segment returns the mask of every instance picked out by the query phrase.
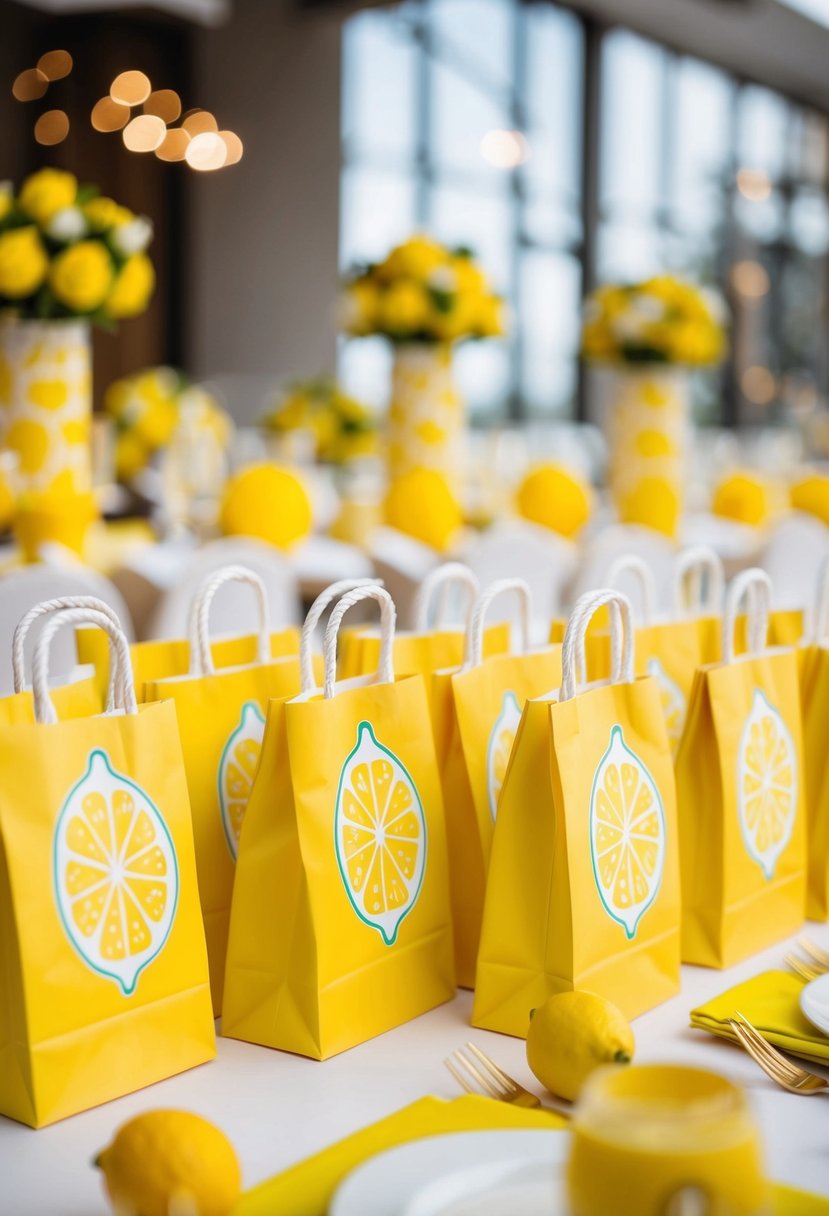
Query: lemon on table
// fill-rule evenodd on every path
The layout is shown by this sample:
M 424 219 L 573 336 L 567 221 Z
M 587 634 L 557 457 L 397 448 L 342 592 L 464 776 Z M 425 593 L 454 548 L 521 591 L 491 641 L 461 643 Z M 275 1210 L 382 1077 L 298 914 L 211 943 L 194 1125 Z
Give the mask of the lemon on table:
M 547 463 L 538 466 L 527 475 L 517 491 L 516 503 L 520 516 L 567 537 L 574 537 L 589 520 L 592 510 L 592 493 L 589 484 L 574 472 L 564 466 L 553 463 Z
M 265 719 L 257 703 L 252 701 L 243 706 L 239 723 L 227 740 L 220 759 L 218 780 L 221 817 L 228 847 L 234 860 L 237 856 L 242 824 L 260 755 L 265 726 Z
M 733 472 L 720 481 L 714 492 L 712 503 L 712 510 L 715 515 L 731 519 L 749 526 L 759 527 L 767 523 L 771 517 L 772 510 L 770 486 L 765 478 L 751 472 Z
M 503 696 L 502 708 L 490 734 L 487 756 L 487 788 L 490 813 L 494 822 L 497 814 L 498 800 L 505 777 L 511 752 L 522 714 L 521 708 L 514 693 L 508 692 Z
M 632 1029 L 622 1014 L 610 1001 L 590 992 L 576 990 L 553 995 L 532 1013 L 526 1043 L 527 1061 L 534 1075 L 552 1093 L 571 1101 L 575 1100 L 589 1075 L 603 1065 L 628 1063 L 633 1059 L 635 1044 Z
M 234 1149 L 224 1134 L 207 1120 L 189 1112 L 163 1109 L 144 1113 L 130 1120 L 118 1130 L 111 1144 L 100 1153 L 94 1163 L 103 1172 L 107 1191 L 116 1216 L 229 1216 L 241 1192 L 241 1172 Z
M 384 504 L 385 521 L 389 526 L 412 537 L 439 552 L 444 552 L 451 546 L 463 522 L 462 511 L 446 477 L 435 469 L 425 468 L 414 468 L 393 480 L 388 490 Z
M 761 867 L 767 879 L 771 879 L 778 859 L 791 838 L 797 806 L 797 757 L 791 734 L 776 708 L 770 704 L 760 690 L 755 690 L 751 709 L 743 727 L 738 760 L 738 804 L 740 824 L 745 845 L 749 854 Z
M 220 527 L 223 534 L 249 536 L 260 539 L 279 548 L 288 549 L 308 535 L 312 525 L 312 509 L 311 502 L 303 482 L 292 470 L 270 463 L 259 463 L 243 468 L 228 480 L 224 489 L 220 511 Z

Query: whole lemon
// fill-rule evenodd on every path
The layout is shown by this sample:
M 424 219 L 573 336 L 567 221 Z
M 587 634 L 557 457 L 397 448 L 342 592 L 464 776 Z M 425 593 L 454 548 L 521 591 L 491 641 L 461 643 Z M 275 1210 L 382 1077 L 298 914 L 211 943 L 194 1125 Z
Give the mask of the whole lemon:
M 435 469 L 417 467 L 403 474 L 391 483 L 385 499 L 384 511 L 387 524 L 440 552 L 446 551 L 451 545 L 463 522 L 462 512 L 446 477 Z
M 308 494 L 300 478 L 290 470 L 274 464 L 262 463 L 243 468 L 228 480 L 225 487 L 220 510 L 220 528 L 225 535 L 245 535 L 261 539 L 280 548 L 287 549 L 310 533 L 312 522 L 312 508 Z
M 766 480 L 760 476 L 749 472 L 735 472 L 721 480 L 715 490 L 712 502 L 712 510 L 715 515 L 733 520 L 751 526 L 759 527 L 767 523 L 771 515 L 770 488 Z
M 575 536 L 589 520 L 592 508 L 592 497 L 590 486 L 580 477 L 564 466 L 550 463 L 540 465 L 530 472 L 519 487 L 516 498 L 519 513 L 525 518 L 567 537 Z
M 133 1216 L 167 1216 L 176 1211 L 187 1212 L 189 1216 L 228 1216 L 239 1197 L 241 1186 L 241 1172 L 234 1149 L 223 1133 L 207 1120 L 189 1112 L 163 1109 L 141 1114 L 124 1124 L 117 1132 L 111 1144 L 98 1155 L 94 1164 L 103 1172 L 107 1191 L 115 1211 Z
M 568 991 L 550 997 L 532 1013 L 526 1044 L 528 1065 L 537 1078 L 549 1091 L 568 1100 L 575 1100 L 588 1076 L 599 1067 L 612 1063 L 629 1063 L 633 1058 L 635 1043 L 630 1026 L 620 1011 L 604 998 L 586 991 Z

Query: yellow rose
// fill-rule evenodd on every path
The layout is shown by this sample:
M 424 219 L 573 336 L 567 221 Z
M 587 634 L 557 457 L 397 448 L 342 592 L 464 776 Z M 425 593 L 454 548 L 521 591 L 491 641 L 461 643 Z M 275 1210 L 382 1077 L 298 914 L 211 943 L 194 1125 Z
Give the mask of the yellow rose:
M 429 319 L 429 300 L 422 288 L 415 282 L 408 280 L 402 280 L 391 285 L 380 298 L 379 307 L 379 318 L 382 329 L 390 334 L 405 336 L 415 333 L 424 327 Z
M 134 426 L 137 435 L 147 447 L 154 450 L 167 445 L 175 432 L 179 419 L 178 403 L 172 398 L 149 398 L 139 410 Z
M 376 324 L 378 293 L 375 283 L 367 277 L 363 277 L 348 285 L 343 302 L 343 326 L 348 332 L 357 336 L 365 335 L 371 332 Z
M 118 204 L 113 200 L 105 196 L 98 196 L 84 204 L 83 211 L 90 228 L 96 232 L 104 232 L 115 227 L 129 222 L 135 217 L 129 209 Z
M 49 273 L 50 286 L 57 300 L 75 312 L 84 313 L 94 312 L 103 304 L 110 290 L 113 277 L 113 264 L 109 253 L 101 241 L 87 240 L 68 247 L 54 258 Z
M 448 262 L 448 252 L 438 243 L 425 235 L 417 235 L 393 249 L 386 258 L 377 268 L 377 276 L 384 281 L 388 282 L 401 277 L 411 277 L 424 281 L 436 270 Z
M 10 183 L 5 182 L 0 185 L 0 222 L 6 218 L 12 210 L 13 206 L 13 193 Z
M 119 319 L 137 316 L 145 310 L 153 293 L 155 285 L 155 273 L 152 262 L 146 254 L 140 253 L 127 259 L 116 278 L 111 293 L 106 301 L 106 311 L 113 319 Z
M 24 181 L 20 191 L 19 204 L 22 211 L 42 225 L 47 224 L 56 213 L 74 204 L 77 195 L 78 185 L 76 177 L 71 173 L 60 170 L 46 168 L 34 173 Z
M 35 226 L 9 230 L 0 236 L 0 294 L 10 299 L 23 299 L 35 293 L 44 281 L 48 268 L 48 258 Z
M 496 296 L 486 295 L 477 302 L 477 332 L 483 337 L 498 337 L 503 335 L 506 329 L 505 320 L 505 310 L 503 300 Z

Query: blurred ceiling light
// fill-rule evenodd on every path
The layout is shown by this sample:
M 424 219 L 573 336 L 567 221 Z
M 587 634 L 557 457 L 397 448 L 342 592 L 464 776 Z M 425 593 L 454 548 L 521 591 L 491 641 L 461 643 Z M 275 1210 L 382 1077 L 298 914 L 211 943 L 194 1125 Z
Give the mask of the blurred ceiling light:
M 91 110 L 91 124 L 95 130 L 106 133 L 121 130 L 130 120 L 131 112 L 129 107 L 113 100 L 108 96 L 100 99 Z
M 44 113 L 38 118 L 34 128 L 35 140 L 42 145 L 53 146 L 63 141 L 68 134 L 70 125 L 68 116 L 63 110 L 55 109 Z
M 206 110 L 198 109 L 188 114 L 183 120 L 181 125 L 188 133 L 192 137 L 205 133 L 218 133 L 218 124 L 213 114 Z
M 165 138 L 155 153 L 158 159 L 170 162 L 184 161 L 190 137 L 186 131 L 180 128 L 176 128 L 167 131 Z
M 528 160 L 532 152 L 527 139 L 520 131 L 500 129 L 492 129 L 483 136 L 480 145 L 480 151 L 483 158 L 495 167 L 503 169 L 512 169 Z
M 45 75 L 48 81 L 53 82 L 64 78 L 71 73 L 73 66 L 72 56 L 66 50 L 55 50 L 44 53 L 39 59 L 36 66 L 39 71 Z
M 750 201 L 757 202 L 766 200 L 770 196 L 772 187 L 770 179 L 764 171 L 747 168 L 742 168 L 737 171 L 736 180 L 738 191 Z
M 242 141 L 235 132 L 228 130 L 218 131 L 219 136 L 223 141 L 227 150 L 227 155 L 224 165 L 225 167 L 233 165 L 237 163 L 241 160 L 244 150 Z
M 152 91 L 143 105 L 144 113 L 160 117 L 167 124 L 175 122 L 181 114 L 181 101 L 179 95 L 173 90 L 167 89 Z
M 748 299 L 760 299 L 768 293 L 770 284 L 768 273 L 760 262 L 752 260 L 743 260 L 733 264 L 731 268 L 731 278 L 734 289 L 738 294 Z
M 125 105 L 132 106 L 144 103 L 150 95 L 151 89 L 151 82 L 145 73 L 135 70 L 131 70 L 119 74 L 112 82 L 110 89 L 110 97 L 115 101 Z
M 48 79 L 44 73 L 37 68 L 32 68 L 22 71 L 16 78 L 12 87 L 12 94 L 18 101 L 25 102 L 41 99 L 48 88 Z
M 225 142 L 217 132 L 209 131 L 203 131 L 194 136 L 189 143 L 185 155 L 185 160 L 191 168 L 200 171 L 212 171 L 223 167 L 226 162 L 228 154 L 228 148 Z
M 165 122 L 160 118 L 153 115 L 139 115 L 131 120 L 124 129 L 122 137 L 124 144 L 128 150 L 140 153 L 147 153 L 155 151 L 161 146 L 167 134 Z
M 767 405 L 774 399 L 776 392 L 776 379 L 772 372 L 765 366 L 755 365 L 744 369 L 740 379 L 740 383 L 743 394 L 753 404 L 763 406 Z

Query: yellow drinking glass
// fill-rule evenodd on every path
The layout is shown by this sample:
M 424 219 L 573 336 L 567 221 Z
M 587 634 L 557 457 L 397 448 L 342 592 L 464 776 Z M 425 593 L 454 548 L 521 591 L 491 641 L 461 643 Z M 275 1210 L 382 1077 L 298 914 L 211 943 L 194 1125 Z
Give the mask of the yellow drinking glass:
M 603 1069 L 590 1078 L 580 1098 L 573 1123 L 573 1134 L 567 1180 L 571 1216 L 672 1216 L 676 1212 L 694 1211 L 709 1216 L 767 1216 L 771 1211 L 771 1192 L 763 1170 L 762 1149 L 758 1130 L 743 1091 L 722 1076 L 694 1068 L 658 1064 Z

